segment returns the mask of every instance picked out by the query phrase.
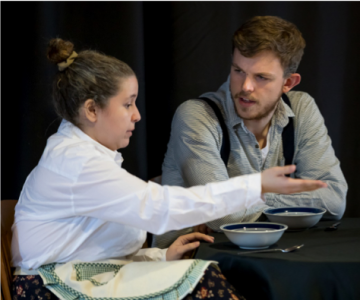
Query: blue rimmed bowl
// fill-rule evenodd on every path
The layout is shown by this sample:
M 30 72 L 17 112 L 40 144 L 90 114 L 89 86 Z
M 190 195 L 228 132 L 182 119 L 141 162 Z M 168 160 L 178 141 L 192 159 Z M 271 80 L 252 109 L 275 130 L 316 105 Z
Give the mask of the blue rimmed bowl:
M 267 209 L 263 212 L 271 222 L 282 223 L 287 225 L 290 230 L 296 230 L 305 229 L 313 226 L 317 224 L 326 211 L 326 210 L 321 208 L 305 207 L 284 207 L 280 208 L 273 208 Z
M 243 223 L 225 224 L 220 227 L 230 241 L 237 245 L 243 249 L 264 249 L 277 242 L 288 227 L 287 225 L 267 222 L 252 222 L 250 223 Z

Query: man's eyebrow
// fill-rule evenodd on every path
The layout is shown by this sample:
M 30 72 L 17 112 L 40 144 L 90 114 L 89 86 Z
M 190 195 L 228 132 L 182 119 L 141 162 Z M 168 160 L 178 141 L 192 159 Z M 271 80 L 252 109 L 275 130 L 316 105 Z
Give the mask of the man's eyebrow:
M 255 75 L 269 78 L 273 78 L 275 76 L 273 74 L 264 72 L 262 73 L 258 73 Z
M 265 77 L 272 78 L 275 76 L 271 73 L 261 72 L 254 75 Z M 237 65 L 238 64 L 232 63 L 232 65 L 233 67 L 242 71 L 243 71 L 242 68 Z

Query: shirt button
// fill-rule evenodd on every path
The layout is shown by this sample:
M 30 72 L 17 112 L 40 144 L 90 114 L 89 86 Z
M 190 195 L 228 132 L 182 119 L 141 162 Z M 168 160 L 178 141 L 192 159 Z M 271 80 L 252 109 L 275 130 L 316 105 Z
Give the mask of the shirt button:
M 255 148 L 259 148 L 259 145 L 257 144 L 256 143 Z

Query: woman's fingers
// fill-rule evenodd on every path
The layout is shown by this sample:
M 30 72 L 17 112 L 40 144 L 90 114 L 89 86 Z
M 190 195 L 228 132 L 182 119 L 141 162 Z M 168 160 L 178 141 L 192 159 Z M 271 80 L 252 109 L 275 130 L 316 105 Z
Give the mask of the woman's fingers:
M 187 259 L 191 258 L 192 254 L 194 249 L 198 248 L 200 244 L 201 243 L 197 241 L 195 242 L 184 245 L 178 247 L 176 251 L 177 251 L 177 258 L 175 259 Z
M 214 241 L 214 237 L 198 232 L 194 232 L 194 233 L 187 234 L 180 237 L 178 238 L 182 240 L 182 244 L 185 244 L 194 241 L 203 240 L 208 242 L 212 242 Z
M 327 186 L 327 184 L 321 181 L 317 180 L 309 180 L 297 179 L 287 178 L 289 182 L 290 193 L 295 193 L 307 191 L 312 191 L 321 188 L 326 188 Z
M 274 169 L 274 173 L 278 176 L 281 176 L 293 173 L 296 169 L 296 166 L 294 165 L 286 165 L 288 166 L 279 167 L 275 167 L 270 169 Z
M 194 226 L 193 229 L 194 232 L 198 232 L 206 234 L 208 234 L 212 232 L 214 232 L 205 224 L 199 224 L 201 225 Z
M 198 246 L 199 248 L 200 242 L 198 241 L 194 241 L 196 242 L 189 243 L 185 245 L 179 246 L 178 251 L 179 254 L 181 254 L 181 256 L 185 253 L 193 250 L 197 248 Z
M 280 167 L 276 167 L 268 169 L 262 172 L 262 193 L 273 193 L 288 194 L 301 192 L 312 191 L 321 188 L 327 187 L 326 183 L 318 180 L 313 180 L 295 179 L 283 176 L 289 174 L 295 171 L 296 167 L 295 165 L 290 165 L 288 166 Z
M 184 254 L 195 249 L 195 248 L 199 247 L 200 243 L 199 240 L 203 240 L 211 243 L 214 242 L 214 237 L 210 236 L 198 232 L 194 232 L 196 233 L 193 233 L 181 236 L 168 248 L 166 255 L 166 260 L 170 261 L 171 260 L 181 259 Z
M 194 226 L 193 230 L 195 231 L 193 232 L 198 232 L 206 234 L 207 232 L 207 228 L 206 224 L 199 224 L 201 225 Z

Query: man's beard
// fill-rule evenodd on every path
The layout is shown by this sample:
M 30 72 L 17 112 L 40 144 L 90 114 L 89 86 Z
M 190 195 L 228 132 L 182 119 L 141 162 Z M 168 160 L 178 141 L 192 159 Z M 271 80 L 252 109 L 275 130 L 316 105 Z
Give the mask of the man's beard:
M 262 110 L 258 112 L 255 116 L 251 117 L 242 116 L 239 112 L 238 113 L 237 107 L 235 104 L 235 100 L 238 101 L 237 99 L 241 97 L 241 98 L 245 98 L 252 101 L 254 101 L 257 103 L 254 105 L 258 105 L 259 101 L 255 98 L 249 97 L 244 93 L 243 92 L 237 93 L 234 97 L 232 94 L 230 89 L 230 94 L 234 104 L 236 113 L 240 117 L 244 120 L 259 120 L 265 118 L 270 114 L 274 112 L 278 104 L 281 99 L 282 92 L 280 92 L 279 97 L 278 95 L 277 100 L 269 104 L 262 108 Z M 241 108 L 245 115 L 246 115 L 247 111 L 251 109 L 252 108 Z

